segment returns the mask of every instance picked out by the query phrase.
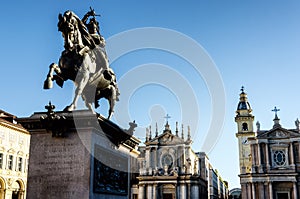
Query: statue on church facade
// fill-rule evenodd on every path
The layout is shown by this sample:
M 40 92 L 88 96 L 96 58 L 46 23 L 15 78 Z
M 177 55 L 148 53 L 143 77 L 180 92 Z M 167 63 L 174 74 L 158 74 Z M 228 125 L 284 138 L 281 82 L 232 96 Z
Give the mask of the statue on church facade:
M 76 109 L 77 102 L 80 96 L 82 97 L 88 109 L 94 112 L 93 105 L 96 109 L 99 105 L 98 100 L 101 98 L 106 98 L 109 102 L 110 107 L 109 110 L 108 118 L 112 117 L 115 103 L 118 99 L 119 93 L 114 72 L 109 66 L 107 55 L 105 49 L 105 40 L 100 34 L 99 24 L 96 19 L 97 16 L 92 8 L 83 18 L 82 21 L 73 11 L 66 11 L 63 15 L 59 14 L 58 30 L 61 32 L 64 39 L 64 49 L 59 60 L 58 64 L 53 63 L 50 65 L 50 69 L 44 84 L 44 89 L 50 89 L 53 85 L 52 81 L 54 81 L 62 88 L 65 80 L 72 80 L 77 86 L 75 92 L 75 96 L 71 104 L 64 109 L 66 111 L 72 111 Z M 92 17 L 88 23 L 87 24 L 88 17 Z

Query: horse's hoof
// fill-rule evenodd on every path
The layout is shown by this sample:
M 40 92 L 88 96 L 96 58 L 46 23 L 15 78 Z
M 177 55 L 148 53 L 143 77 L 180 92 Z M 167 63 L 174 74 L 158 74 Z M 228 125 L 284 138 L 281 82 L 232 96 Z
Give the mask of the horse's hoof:
M 70 105 L 64 108 L 66 109 L 62 110 L 65 111 L 69 112 L 75 110 L 75 106 L 74 105 Z
M 44 87 L 42 88 L 47 89 L 51 89 L 53 86 L 52 78 L 51 77 L 47 77 L 47 78 L 44 82 Z
M 111 112 L 107 118 L 109 120 L 110 120 L 113 114 L 113 112 Z

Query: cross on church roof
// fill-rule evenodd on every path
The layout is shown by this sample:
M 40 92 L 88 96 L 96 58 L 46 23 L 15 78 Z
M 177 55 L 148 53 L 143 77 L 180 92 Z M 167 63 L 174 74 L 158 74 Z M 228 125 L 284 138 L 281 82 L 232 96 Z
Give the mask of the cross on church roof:
M 172 117 L 167 114 L 164 118 L 166 119 L 166 123 L 168 123 L 168 119 L 170 119 Z
M 275 112 L 275 118 L 277 118 L 277 112 L 281 111 L 279 110 L 281 109 L 277 109 L 276 105 L 272 111 Z

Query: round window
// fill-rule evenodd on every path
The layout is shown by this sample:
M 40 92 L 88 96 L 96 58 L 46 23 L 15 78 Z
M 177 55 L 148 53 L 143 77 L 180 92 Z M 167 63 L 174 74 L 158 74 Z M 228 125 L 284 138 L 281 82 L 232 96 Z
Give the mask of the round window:
M 285 165 L 286 161 L 286 156 L 284 152 L 285 151 L 279 150 L 278 150 L 274 152 L 274 156 L 273 156 L 275 164 L 279 166 L 281 166 Z
M 171 166 L 173 163 L 173 159 L 171 155 L 169 154 L 165 154 L 162 158 L 162 166 Z

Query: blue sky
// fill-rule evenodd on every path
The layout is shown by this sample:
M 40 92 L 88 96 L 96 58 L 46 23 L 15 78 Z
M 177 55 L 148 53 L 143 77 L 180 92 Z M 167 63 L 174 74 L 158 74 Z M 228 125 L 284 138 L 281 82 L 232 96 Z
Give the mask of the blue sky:
M 213 149 L 209 154 L 210 160 L 214 166 L 229 183 L 231 188 L 239 187 L 238 172 L 238 164 L 237 141 L 235 137 L 236 127 L 234 120 L 235 112 L 239 97 L 240 87 L 244 84 L 255 116 L 255 121 L 260 120 L 262 130 L 271 128 L 274 115 L 271 111 L 275 105 L 281 109 L 278 114 L 284 127 L 289 128 L 294 128 L 294 122 L 300 114 L 299 100 L 300 96 L 298 87 L 299 83 L 300 65 L 300 3 L 296 1 L 176 1 L 108 1 L 81 1 L 61 0 L 37 1 L 33 0 L 21 1 L 10 1 L 2 2 L 0 10 L 1 39 L 1 66 L 0 85 L 2 93 L 0 100 L 2 109 L 20 117 L 28 116 L 37 111 L 44 111 L 44 106 L 50 100 L 57 106 L 57 110 L 61 110 L 72 101 L 73 83 L 67 82 L 63 90 L 56 86 L 52 89 L 46 91 L 42 89 L 43 82 L 46 76 L 50 63 L 57 61 L 63 48 L 63 41 L 61 35 L 57 30 L 57 15 L 67 10 L 72 10 L 81 18 L 91 6 L 102 15 L 99 19 L 103 36 L 107 39 L 116 34 L 130 29 L 148 27 L 158 27 L 171 29 L 186 35 L 196 41 L 203 47 L 214 62 L 222 78 L 226 96 L 226 114 L 222 133 Z M 129 71 L 140 65 L 151 63 L 157 63 L 162 64 L 179 73 L 191 85 L 197 100 L 199 112 L 199 129 L 195 130 L 193 149 L 197 151 L 201 149 L 203 137 L 207 132 L 211 117 L 212 106 L 208 87 L 201 76 L 197 75 L 189 63 L 179 57 L 167 52 L 153 49 L 145 49 L 126 54 L 111 64 L 118 78 L 122 79 Z M 170 123 L 174 130 L 176 121 L 181 122 L 180 98 L 167 88 L 158 84 L 148 84 L 135 91 L 128 103 L 131 119 L 135 119 L 142 128 L 159 120 L 161 128 L 164 121 L 162 117 L 157 118 L 151 116 L 167 112 L 171 115 Z M 104 100 L 100 113 L 106 114 L 106 104 Z M 138 137 L 143 138 L 144 132 L 137 132 Z M 116 121 L 123 125 L 126 121 Z M 169 74 L 164 74 L 167 79 Z

